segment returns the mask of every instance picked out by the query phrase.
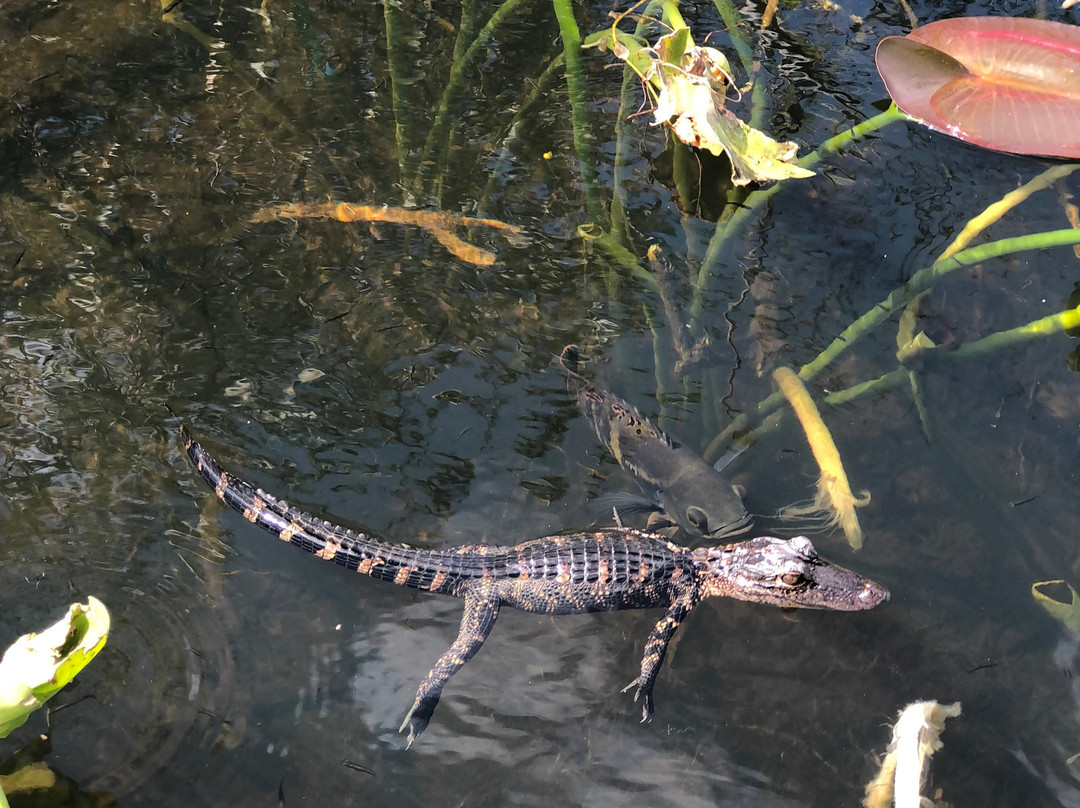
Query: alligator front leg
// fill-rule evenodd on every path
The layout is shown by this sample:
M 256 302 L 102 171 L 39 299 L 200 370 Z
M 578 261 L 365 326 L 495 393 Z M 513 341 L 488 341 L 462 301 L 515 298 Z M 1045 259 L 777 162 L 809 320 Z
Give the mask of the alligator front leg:
M 458 636 L 452 645 L 440 658 L 419 686 L 414 703 L 400 727 L 399 733 L 409 728 L 406 750 L 426 728 L 439 701 L 442 690 L 447 681 L 476 654 L 488 636 L 498 616 L 500 601 L 488 585 L 467 592 L 464 599 L 465 605 Z
M 653 712 L 653 687 L 666 653 L 668 644 L 687 614 L 696 602 L 692 592 L 687 592 L 676 597 L 661 620 L 655 625 L 646 643 L 642 659 L 640 676 L 623 689 L 624 693 L 636 687 L 634 701 L 642 700 L 642 722 L 647 721 Z

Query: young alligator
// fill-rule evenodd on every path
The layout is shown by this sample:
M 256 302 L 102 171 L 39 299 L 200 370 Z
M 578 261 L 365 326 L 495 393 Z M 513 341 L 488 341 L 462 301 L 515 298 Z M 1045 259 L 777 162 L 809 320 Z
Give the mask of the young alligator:
M 624 494 L 625 507 L 617 507 L 618 512 L 651 512 L 649 527 L 655 529 L 678 524 L 691 538 L 715 540 L 744 533 L 752 527 L 752 518 L 732 484 L 693 450 L 654 425 L 634 407 L 608 392 L 595 389 L 578 373 L 579 351 L 577 345 L 568 345 L 561 351 L 560 362 L 567 375 L 568 390 L 592 425 L 597 437 L 647 494 L 648 499 Z
M 187 454 L 219 499 L 242 513 L 245 518 L 309 553 L 363 574 L 402 586 L 464 598 L 464 612 L 457 638 L 424 679 L 399 731 L 409 730 L 407 749 L 427 726 L 447 681 L 477 652 L 489 634 L 503 605 L 534 613 L 563 614 L 642 608 L 667 609 L 646 640 L 639 676 L 623 691 L 635 688 L 635 701 L 642 701 L 644 722 L 653 711 L 653 686 L 669 642 L 688 612 L 703 598 L 719 596 L 778 606 L 854 611 L 872 608 L 890 597 L 884 587 L 856 573 L 821 560 L 808 538 L 783 539 L 764 537 L 720 547 L 687 549 L 669 542 L 661 536 L 634 529 L 616 528 L 540 538 L 514 546 L 468 545 L 433 551 L 386 543 L 313 517 L 223 471 L 181 424 L 180 433 Z

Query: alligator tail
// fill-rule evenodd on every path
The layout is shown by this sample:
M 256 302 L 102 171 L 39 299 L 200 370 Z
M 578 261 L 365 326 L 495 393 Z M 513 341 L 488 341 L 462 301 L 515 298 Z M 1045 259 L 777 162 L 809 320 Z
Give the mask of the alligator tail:
M 411 588 L 453 595 L 460 580 L 436 562 L 431 552 L 407 546 L 381 542 L 363 533 L 350 530 L 320 519 L 298 509 L 227 472 L 198 443 L 182 423 L 178 429 L 186 452 L 202 477 L 218 498 L 243 515 L 245 519 L 276 535 L 282 540 L 322 559 L 375 578 Z

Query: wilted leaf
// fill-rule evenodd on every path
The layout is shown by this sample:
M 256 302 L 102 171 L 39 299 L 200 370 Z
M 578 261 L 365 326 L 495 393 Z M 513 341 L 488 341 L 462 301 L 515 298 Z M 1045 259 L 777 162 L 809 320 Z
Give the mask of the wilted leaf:
M 732 164 L 732 178 L 735 185 L 743 185 L 749 182 L 809 177 L 814 173 L 795 165 L 797 145 L 791 142 L 779 142 L 746 124 L 719 102 L 721 98 L 706 79 L 666 66 L 659 71 L 663 85 L 654 114 L 656 124 L 667 123 L 680 140 L 690 146 L 707 150 L 717 156 L 726 152 Z
M 625 61 L 640 75 L 657 99 L 653 115 L 655 125 L 668 125 L 679 140 L 692 147 L 704 149 L 717 156 L 726 152 L 732 164 L 732 179 L 735 184 L 813 176 L 812 172 L 795 165 L 797 145 L 789 142 L 780 143 L 744 123 L 726 107 L 726 93 L 731 81 L 730 66 L 725 56 L 717 49 L 694 45 L 688 28 L 680 26 L 658 39 L 655 46 L 613 48 L 613 52 Z M 609 42 L 626 43 L 625 35 L 613 30 Z

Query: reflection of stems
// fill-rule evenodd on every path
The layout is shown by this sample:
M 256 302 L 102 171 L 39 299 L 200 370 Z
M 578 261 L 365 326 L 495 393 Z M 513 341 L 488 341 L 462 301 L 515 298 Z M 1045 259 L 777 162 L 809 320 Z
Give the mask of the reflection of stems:
M 476 22 L 476 14 L 477 0 L 462 0 L 460 21 L 453 51 L 453 59 L 457 60 L 463 57 L 467 44 L 475 36 Z
M 488 173 L 488 179 L 478 205 L 478 215 L 482 216 L 487 215 L 490 198 L 498 182 L 505 179 L 513 159 L 514 148 L 521 137 L 522 129 L 527 127 L 525 123 L 535 103 L 548 97 L 548 87 L 555 78 L 557 73 L 562 72 L 564 63 L 562 55 L 556 55 L 521 101 L 514 115 L 500 148 L 501 154 L 494 166 Z
M 730 0 L 714 0 L 714 4 L 720 14 L 740 62 L 746 75 L 747 80 L 751 82 L 751 97 L 749 127 L 762 130 L 766 108 L 767 83 L 758 79 L 759 67 L 755 65 L 751 45 L 741 25 L 743 19 Z
M 482 51 L 491 41 L 497 28 L 532 0 L 505 0 L 495 11 L 460 58 L 454 60 L 432 125 L 426 139 L 416 171 L 413 184 L 414 193 L 419 195 L 422 189 L 424 166 L 433 159 L 447 136 L 451 121 L 450 116 L 451 108 L 459 99 L 465 88 L 466 73 L 477 61 Z
M 628 123 L 630 108 L 642 108 L 649 98 L 645 83 L 627 60 L 623 70 L 623 80 L 620 95 L 620 103 L 615 125 L 616 142 L 613 166 L 613 189 L 610 210 L 612 234 L 629 243 L 630 237 L 630 227 L 626 217 L 626 183 L 629 173 L 626 168 L 630 163 L 629 153 L 630 127 Z M 655 1 L 648 5 L 645 11 L 639 19 L 634 34 L 635 39 L 643 35 L 645 28 L 653 22 L 650 14 L 655 5 Z M 640 104 L 636 104 L 637 94 L 639 87 L 645 94 L 645 100 Z
M 399 172 L 400 181 L 404 183 L 413 173 L 413 161 L 411 153 L 413 141 L 411 109 L 405 97 L 405 89 L 408 85 L 405 68 L 406 54 L 400 24 L 400 9 L 399 0 L 385 0 L 383 4 L 388 70 L 395 123 L 395 136 L 398 154 Z
M 575 152 L 579 167 L 589 218 L 595 224 L 602 225 L 603 212 L 600 203 L 595 162 L 590 144 L 584 75 L 581 57 L 581 38 L 573 12 L 570 0 L 552 0 L 560 29 L 566 68 L 566 78 L 571 110 Z
M 689 336 L 680 324 L 679 311 L 671 290 L 673 275 L 669 265 L 661 259 L 650 261 L 656 281 L 656 287 L 661 303 L 661 308 L 673 346 L 679 359 L 679 364 L 684 367 L 691 362 L 691 352 L 692 347 L 689 341 Z M 659 333 L 654 332 L 654 341 L 659 342 Z
M 655 291 L 657 287 L 657 280 L 649 271 L 642 266 L 637 256 L 631 251 L 620 243 L 613 235 L 594 225 L 585 225 L 578 229 L 579 235 L 586 241 L 598 247 L 616 264 L 621 266 L 632 275 L 645 283 L 648 288 Z
M 757 213 L 758 209 L 782 187 L 783 183 L 777 182 L 769 187 L 750 194 L 741 208 L 715 230 L 705 257 L 699 269 L 690 310 L 691 327 L 695 332 L 699 330 L 699 322 L 708 293 L 711 280 L 716 273 L 728 241 L 749 218 Z M 905 119 L 905 115 L 893 105 L 888 110 L 825 141 L 814 151 L 797 161 L 797 166 L 809 168 L 818 163 L 823 157 L 836 152 L 857 140 L 891 123 Z
M 802 367 L 797 375 L 805 382 L 809 382 L 860 338 L 884 321 L 895 311 L 924 290 L 929 288 L 950 272 L 994 258 L 1026 250 L 1041 249 L 1080 243 L 1080 230 L 1065 229 L 1000 240 L 964 250 L 945 260 L 919 270 L 904 284 L 850 325 L 813 360 Z M 730 436 L 746 430 L 752 422 L 776 408 L 784 400 L 780 394 L 773 394 L 760 402 L 754 409 L 736 418 L 709 446 L 705 453 L 706 459 L 714 457 Z M 907 378 L 907 370 L 902 368 L 897 371 L 899 382 Z M 1036 327 L 1034 323 L 1025 328 Z
M 250 65 L 232 56 L 226 48 L 225 43 L 204 33 L 196 26 L 185 19 L 181 10 L 175 8 L 176 4 L 171 3 L 172 10 L 162 14 L 162 20 L 188 35 L 202 46 L 209 54 L 211 61 L 230 71 L 235 77 L 261 97 L 280 118 L 283 123 L 293 132 L 307 132 L 298 125 L 299 116 L 280 98 L 275 95 L 266 86 L 266 82 L 256 76 Z M 170 7 L 170 0 L 162 0 L 162 9 Z
M 635 103 L 640 80 L 628 64 L 624 67 L 619 109 L 615 124 L 616 145 L 613 166 L 613 185 L 610 212 L 612 233 L 621 239 L 629 240 L 630 229 L 626 214 L 626 182 L 630 174 L 627 168 L 630 164 L 629 151 L 629 136 L 628 111 Z
M 476 21 L 476 0 L 462 0 L 460 21 L 458 27 L 454 45 L 452 61 L 456 61 L 462 58 L 469 43 L 475 37 Z M 450 157 L 460 133 L 460 124 L 459 120 L 453 120 L 448 133 L 442 144 L 438 159 L 438 165 L 442 168 L 449 167 Z M 442 208 L 446 177 L 441 170 L 433 180 L 431 192 L 437 208 Z
M 694 154 L 689 147 L 677 139 L 672 145 L 672 176 L 680 202 L 681 211 L 686 215 L 699 208 L 702 190 L 699 182 L 697 199 L 693 193 L 695 181 L 701 180 L 701 173 L 698 169 L 698 164 L 694 159 Z

